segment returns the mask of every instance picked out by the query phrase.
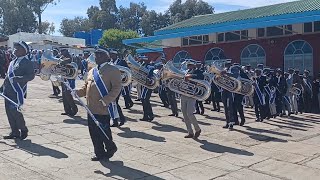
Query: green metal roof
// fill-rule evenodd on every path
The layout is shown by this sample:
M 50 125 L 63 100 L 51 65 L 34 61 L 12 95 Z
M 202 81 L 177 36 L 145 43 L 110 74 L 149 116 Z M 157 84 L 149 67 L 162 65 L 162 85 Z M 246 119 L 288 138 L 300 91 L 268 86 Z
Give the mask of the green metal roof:
M 217 14 L 212 14 L 197 16 L 191 18 L 158 30 L 158 32 L 177 29 L 193 27 L 198 26 L 211 25 L 230 22 L 253 19 L 268 17 L 288 14 L 292 14 L 305 12 L 312 11 L 320 10 L 320 0 L 302 0 L 286 3 L 278 4 L 267 6 L 250 9 L 229 12 Z

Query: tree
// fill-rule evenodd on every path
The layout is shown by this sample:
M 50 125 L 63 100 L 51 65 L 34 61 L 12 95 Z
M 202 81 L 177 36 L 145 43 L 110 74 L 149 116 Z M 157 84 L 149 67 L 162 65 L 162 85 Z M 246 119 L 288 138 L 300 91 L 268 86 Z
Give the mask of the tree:
M 121 51 L 122 53 L 126 48 L 126 47 L 122 42 L 122 40 L 126 39 L 130 39 L 139 37 L 139 35 L 134 31 L 130 31 L 132 30 L 127 31 L 116 29 L 110 29 L 104 32 L 102 37 L 99 41 L 99 45 L 112 48 L 115 48 Z
M 170 6 L 167 12 L 167 13 L 170 17 L 171 21 L 171 23 L 176 23 L 190 18 L 194 16 L 208 14 L 212 14 L 214 9 L 213 7 L 206 2 L 204 2 L 201 0 L 186 0 L 185 4 L 184 2 L 183 4 L 181 0 L 175 0 Z
M 170 23 L 170 17 L 168 14 L 156 13 L 153 9 L 152 11 L 148 11 L 142 18 L 141 23 L 141 27 L 143 31 L 143 34 L 146 36 L 154 35 L 154 31 L 160 29 L 169 25 Z
M 89 31 L 90 29 L 90 23 L 88 18 L 79 17 L 79 16 L 72 19 L 70 19 L 64 18 L 61 23 L 60 26 L 59 32 L 63 34 L 63 35 L 68 37 L 72 37 L 75 32 L 80 31 Z
M 42 14 L 49 4 L 54 4 L 57 2 L 54 0 L 27 0 L 28 4 L 33 12 L 35 13 L 38 18 L 38 33 L 41 34 L 43 33 L 42 24 Z
M 55 32 L 55 28 L 54 23 L 51 23 L 47 21 L 43 22 L 42 23 L 42 27 L 41 27 L 43 31 L 44 34 L 53 34 Z
M 139 3 L 139 4 L 130 2 L 130 8 L 126 8 L 121 6 L 119 9 L 119 16 L 118 14 L 119 22 L 119 27 L 124 30 L 128 29 L 139 32 L 140 29 L 142 17 L 147 13 L 147 7 L 143 4 L 145 3 Z
M 100 8 L 96 6 L 91 6 L 91 7 L 87 9 L 87 14 L 90 22 L 91 28 L 96 29 L 106 29 L 115 28 L 116 26 L 118 9 L 117 8 L 115 0 L 100 0 L 99 3 L 101 8 Z
M 32 33 L 36 31 L 37 27 L 36 17 L 35 16 L 32 11 L 28 6 L 27 1 L 23 0 L 0 0 L 0 7 L 2 15 L 2 25 L 1 23 L 2 28 L 0 29 L 2 34 L 9 35 L 16 33 L 18 29 L 19 30 L 26 32 Z

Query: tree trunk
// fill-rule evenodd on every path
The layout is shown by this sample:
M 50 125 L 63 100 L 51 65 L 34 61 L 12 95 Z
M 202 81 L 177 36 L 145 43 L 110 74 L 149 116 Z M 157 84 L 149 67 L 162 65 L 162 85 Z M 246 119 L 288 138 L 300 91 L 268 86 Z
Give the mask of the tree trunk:
M 42 34 L 42 24 L 41 13 L 38 13 L 38 19 L 39 23 L 38 21 L 39 24 L 38 29 L 38 33 L 41 34 Z

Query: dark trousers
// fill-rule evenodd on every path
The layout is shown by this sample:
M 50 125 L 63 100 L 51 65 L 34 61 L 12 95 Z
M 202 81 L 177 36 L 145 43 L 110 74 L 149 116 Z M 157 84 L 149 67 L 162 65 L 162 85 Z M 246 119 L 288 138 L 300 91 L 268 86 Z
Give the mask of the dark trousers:
M 233 100 L 232 93 L 224 91 L 223 93 L 222 91 L 222 101 L 224 106 L 226 121 L 227 126 L 229 124 L 234 124 L 235 122 L 234 114 L 235 108 L 234 110 L 233 103 L 234 103 Z
M 159 96 L 164 106 L 167 107 L 169 106 L 169 103 L 166 91 L 167 90 L 159 89 Z
M 265 119 L 267 115 L 267 114 L 266 110 L 270 108 L 266 108 L 266 105 L 261 105 L 261 104 L 257 95 L 255 94 L 253 98 L 254 103 L 254 107 L 257 120 L 258 119 Z M 268 101 L 267 98 L 266 101 Z
M 122 95 L 124 99 L 126 108 L 128 108 L 132 107 L 134 103 L 133 102 L 130 95 L 130 91 L 128 86 L 127 86 L 122 89 L 126 92 L 122 94 L 124 95 Z
M 312 109 L 312 99 L 311 94 L 307 93 L 303 93 L 303 100 L 304 108 L 304 112 L 309 113 L 311 113 Z
M 62 84 L 62 92 L 63 104 L 65 112 L 66 113 L 71 116 L 73 116 L 77 114 L 78 110 L 78 109 L 70 92 L 62 82 L 61 86 Z
M 144 112 L 143 118 L 146 119 L 151 119 L 149 118 L 153 119 L 154 117 L 154 116 L 152 108 L 150 101 L 151 93 L 152 95 L 152 90 L 148 89 L 150 90 L 147 90 L 145 97 L 144 97 L 141 99 L 143 108 L 143 114 Z
M 204 108 L 203 103 L 204 102 L 200 101 L 197 100 L 195 105 L 196 107 L 196 112 L 199 113 L 204 113 Z
M 171 106 L 172 114 L 178 114 L 177 102 L 176 99 L 175 92 L 172 91 L 168 89 L 167 91 L 167 95 L 170 106 Z
M 5 68 L 5 64 L 0 64 L 0 78 L 3 77 L 1 78 L 5 78 L 5 72 L 6 74 Z
M 105 157 L 106 155 L 107 152 L 113 150 L 116 148 L 117 148 L 114 142 L 113 141 L 112 135 L 110 127 L 110 116 L 108 115 L 94 115 L 95 117 L 100 123 L 109 139 L 108 140 L 105 136 L 89 115 L 88 116 L 88 126 L 91 139 L 94 147 L 94 151 L 97 157 Z
M 211 98 L 212 96 L 213 109 L 216 110 L 220 111 L 220 104 L 221 96 L 221 92 L 216 92 L 212 91 L 212 95 Z
M 59 87 L 58 86 L 54 86 L 52 82 L 53 94 L 55 95 L 59 95 L 60 93 L 61 92 Z
M 244 96 L 236 94 L 234 96 L 234 104 L 233 102 L 234 108 L 234 114 L 235 122 L 238 122 L 238 114 L 237 114 L 238 112 L 242 123 L 246 122 L 245 121 L 245 117 L 244 114 L 243 107 L 242 103 Z
M 278 93 L 277 92 L 275 101 L 276 105 L 276 108 L 277 114 L 281 114 L 283 109 L 284 104 L 283 99 L 284 101 L 283 95 L 282 93 Z
M 120 122 L 123 123 L 125 122 L 125 117 L 120 106 L 119 105 L 119 99 L 120 95 L 119 95 L 116 100 L 117 101 L 115 101 L 117 106 L 119 117 Z M 115 124 L 117 121 L 118 123 L 118 119 L 114 119 Z
M 15 106 L 10 102 L 6 100 L 5 101 L 5 108 L 7 116 L 11 130 L 11 133 L 16 136 L 20 136 L 20 131 L 18 130 L 24 131 L 28 131 L 27 127 L 26 126 L 24 118 L 22 113 L 18 112 Z

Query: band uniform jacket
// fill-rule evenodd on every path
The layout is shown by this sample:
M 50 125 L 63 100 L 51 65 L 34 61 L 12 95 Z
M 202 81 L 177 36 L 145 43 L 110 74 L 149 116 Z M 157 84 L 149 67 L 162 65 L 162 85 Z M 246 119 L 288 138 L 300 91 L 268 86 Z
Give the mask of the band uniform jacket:
M 82 97 L 86 96 L 88 108 L 90 109 L 93 114 L 102 115 L 109 115 L 108 108 L 107 106 L 112 102 L 115 101 L 119 94 L 121 90 L 121 74 L 118 68 L 109 64 L 106 63 L 100 66 L 99 73 L 108 90 L 108 95 L 102 98 L 98 90 L 95 82 L 93 76 L 93 68 L 89 71 L 87 80 L 82 88 L 76 91 L 79 96 Z M 104 106 L 102 102 L 99 100 L 103 100 L 106 106 Z
M 266 76 L 262 75 L 261 76 L 256 78 L 257 83 L 262 93 L 264 92 L 264 86 L 268 85 L 267 84 L 267 80 Z
M 32 81 L 34 79 L 35 75 L 34 71 L 33 64 L 25 55 L 24 57 L 20 57 L 15 60 L 13 60 L 15 64 L 14 63 L 13 71 L 15 75 L 14 81 L 18 83 L 19 83 L 20 86 L 23 87 L 27 84 L 28 81 Z M 15 101 L 17 99 L 16 94 L 16 93 L 12 87 L 9 79 L 8 75 L 7 75 L 4 81 L 3 86 L 3 93 L 11 99 Z

